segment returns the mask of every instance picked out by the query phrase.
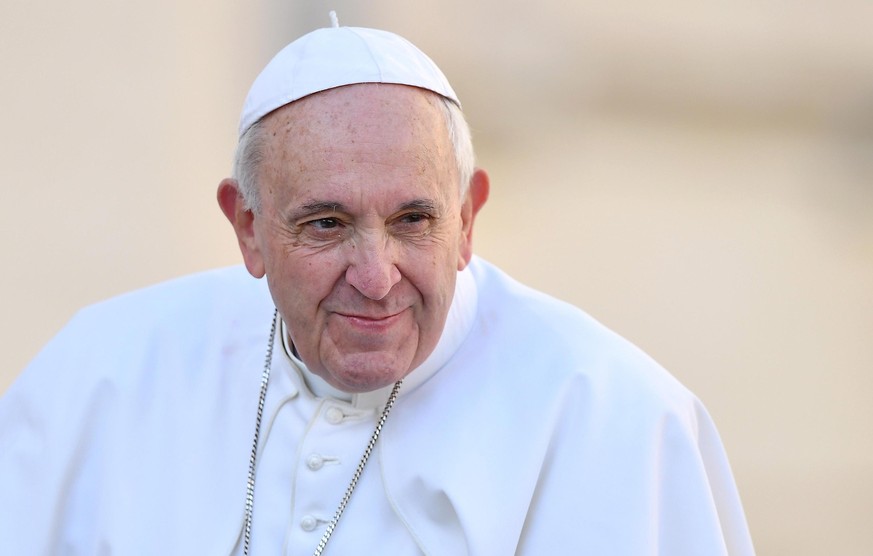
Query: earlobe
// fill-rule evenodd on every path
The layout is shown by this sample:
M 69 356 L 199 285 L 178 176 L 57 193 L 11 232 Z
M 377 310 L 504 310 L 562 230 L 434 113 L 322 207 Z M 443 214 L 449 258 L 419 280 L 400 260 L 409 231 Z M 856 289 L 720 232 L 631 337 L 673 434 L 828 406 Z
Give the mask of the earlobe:
M 265 273 L 265 265 L 257 241 L 255 226 L 256 215 L 249 209 L 236 180 L 226 177 L 219 185 L 217 193 L 218 203 L 222 211 L 234 229 L 245 264 L 250 274 L 256 278 L 262 278 Z
M 461 210 L 462 226 L 462 232 L 458 266 L 459 271 L 464 269 L 470 261 L 473 253 L 472 244 L 472 237 L 475 218 L 479 211 L 488 199 L 490 188 L 490 181 L 485 169 L 477 168 L 472 175 L 467 192 L 464 198 Z

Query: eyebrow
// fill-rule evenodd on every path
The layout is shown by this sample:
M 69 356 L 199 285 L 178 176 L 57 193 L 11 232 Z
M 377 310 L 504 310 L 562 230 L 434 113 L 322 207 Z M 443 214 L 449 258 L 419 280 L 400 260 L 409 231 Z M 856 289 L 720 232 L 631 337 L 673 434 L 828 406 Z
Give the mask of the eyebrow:
M 434 201 L 427 199 L 416 199 L 403 204 L 399 207 L 398 211 L 405 211 L 412 210 L 426 212 L 437 212 L 437 206 Z
M 298 218 L 320 213 L 344 213 L 348 212 L 347 208 L 342 203 L 334 201 L 313 201 L 302 205 L 293 212 L 293 217 Z M 415 199 L 402 204 L 397 208 L 397 212 L 404 211 L 418 211 L 432 213 L 438 212 L 437 204 L 433 200 L 427 199 Z
M 296 215 L 300 215 L 302 216 L 325 212 L 345 212 L 346 210 L 343 204 L 335 201 L 315 201 L 317 202 L 306 203 L 294 211 Z

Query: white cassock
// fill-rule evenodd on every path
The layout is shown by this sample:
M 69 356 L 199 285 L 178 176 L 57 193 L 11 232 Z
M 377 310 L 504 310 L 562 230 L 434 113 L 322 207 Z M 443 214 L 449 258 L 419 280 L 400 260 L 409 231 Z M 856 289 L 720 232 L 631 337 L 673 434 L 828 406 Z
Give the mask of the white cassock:
M 380 439 L 325 554 L 477 556 L 569 554 L 578 555 L 740 556 L 754 553 L 736 489 L 717 431 L 699 400 L 646 355 L 575 308 L 519 284 L 477 258 L 460 274 L 445 332 L 431 358 L 407 377 Z M 179 279 L 117 298 L 85 309 L 45 348 L 0 401 L 0 555 L 240 555 L 247 473 L 259 388 L 274 305 L 265 284 L 237 267 Z M 263 418 L 252 530 L 252 555 L 311 555 L 347 486 L 391 389 L 351 396 L 333 391 L 286 354 L 278 337 Z

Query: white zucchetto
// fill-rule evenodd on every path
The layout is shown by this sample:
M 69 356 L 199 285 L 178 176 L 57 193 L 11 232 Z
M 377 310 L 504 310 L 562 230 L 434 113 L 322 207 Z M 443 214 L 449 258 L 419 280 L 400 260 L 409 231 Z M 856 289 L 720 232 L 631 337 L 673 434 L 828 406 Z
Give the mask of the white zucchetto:
M 272 59 L 256 79 L 247 96 L 240 119 L 239 136 L 264 116 L 280 107 L 311 94 L 342 86 L 361 83 L 383 83 L 407 85 L 427 89 L 452 100 L 460 106 L 460 102 L 444 74 L 428 56 L 407 40 L 393 33 L 374 29 L 336 26 L 312 31 L 289 44 Z

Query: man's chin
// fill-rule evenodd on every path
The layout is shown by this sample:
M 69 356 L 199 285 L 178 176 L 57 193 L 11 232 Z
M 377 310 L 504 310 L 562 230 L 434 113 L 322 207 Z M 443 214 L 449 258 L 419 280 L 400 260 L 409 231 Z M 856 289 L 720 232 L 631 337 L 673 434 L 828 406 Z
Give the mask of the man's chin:
M 327 369 L 322 378 L 336 388 L 348 393 L 362 393 L 377 390 L 393 384 L 407 375 L 411 369 L 411 360 L 401 362 L 395 357 L 383 357 L 377 354 L 356 354 L 346 358 L 342 365 L 337 365 Z

